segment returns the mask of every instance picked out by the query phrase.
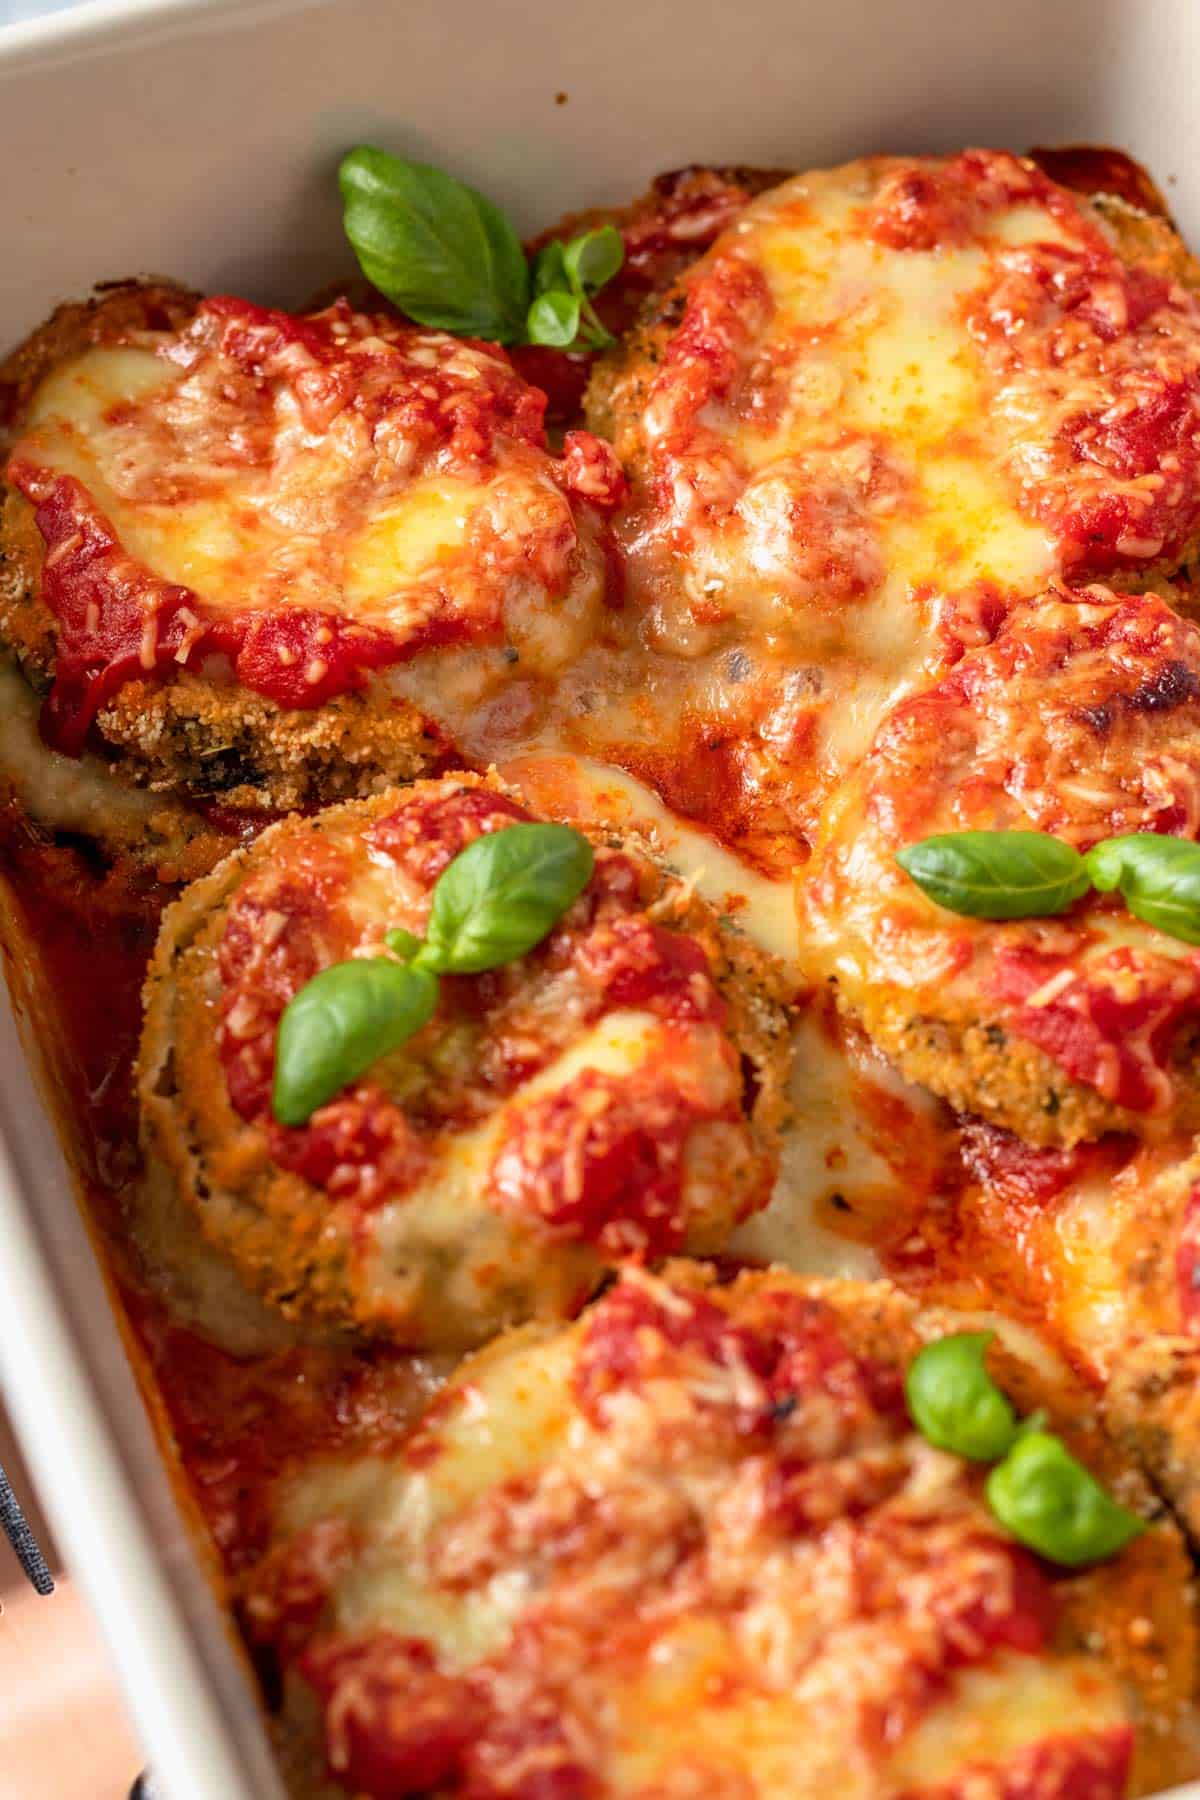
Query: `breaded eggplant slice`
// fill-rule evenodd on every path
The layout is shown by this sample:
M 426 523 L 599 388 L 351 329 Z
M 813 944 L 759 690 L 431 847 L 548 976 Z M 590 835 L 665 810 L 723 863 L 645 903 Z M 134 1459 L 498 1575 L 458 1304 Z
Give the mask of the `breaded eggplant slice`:
M 631 499 L 618 527 L 628 560 L 626 617 L 645 645 L 688 671 L 696 741 L 677 755 L 680 770 L 734 758 L 753 791 L 778 790 L 805 832 L 822 800 L 859 758 L 896 694 L 936 674 L 1009 605 L 1060 578 L 1190 595 L 1189 569 L 1200 537 L 1200 310 L 1194 266 L 1167 223 L 1113 197 L 1093 204 L 1007 152 L 969 151 L 949 158 L 879 157 L 796 177 L 757 197 L 598 367 L 588 393 L 587 422 L 614 443 L 631 479 Z M 684 780 L 657 766 L 647 775 L 670 795 Z M 688 806 L 704 806 L 693 777 Z
M 89 308 L 65 309 L 12 359 L 7 390 L 14 433 L 0 527 L 0 637 L 46 697 L 42 727 L 55 747 L 75 754 L 92 735 L 110 746 L 130 779 L 270 811 L 371 792 L 445 764 L 446 743 L 423 703 L 448 658 L 460 701 L 484 708 L 515 682 L 547 682 L 590 636 L 610 578 L 603 517 L 624 486 L 611 451 L 584 432 L 569 434 L 561 457 L 549 454 L 543 424 L 545 396 L 518 377 L 504 351 L 335 303 L 317 315 L 291 316 L 225 297 L 167 305 L 159 289 L 117 289 Z
M 275 1123 L 270 1101 L 278 1023 L 287 1001 L 320 969 L 353 956 L 381 953 L 388 928 L 422 931 L 436 876 L 473 839 L 531 816 L 518 797 L 495 780 L 457 775 L 275 826 L 193 888 L 168 912 L 149 978 L 139 1083 L 147 1153 L 169 1167 L 211 1239 L 231 1256 L 249 1283 L 292 1316 L 346 1324 L 414 1346 L 475 1344 L 505 1323 L 570 1312 L 622 1256 L 656 1257 L 682 1248 L 711 1253 L 771 1194 L 789 1050 L 781 980 L 768 960 L 719 926 L 718 915 L 631 843 L 596 835 L 596 868 L 588 887 L 547 939 L 525 958 L 480 976 L 444 978 L 432 1022 L 295 1129 Z
M 1069 1145 L 1113 1130 L 1159 1135 L 1200 1121 L 1195 1049 L 1200 1032 L 1200 951 L 1131 915 L 1117 896 L 1090 895 L 1060 916 L 999 922 L 962 916 L 930 900 L 896 862 L 897 852 L 933 834 L 969 830 L 1036 830 L 1083 849 L 1125 832 L 1200 836 L 1200 630 L 1153 595 L 1132 598 L 1096 588 L 1053 592 L 1013 610 L 992 643 L 968 651 L 947 676 L 892 710 L 859 771 L 832 803 L 801 887 L 802 928 L 816 973 L 836 982 L 839 999 L 908 1078 L 1036 1145 Z
M 1050 1565 L 1009 1537 L 983 1500 L 984 1468 L 930 1447 L 908 1421 L 902 1377 L 921 1345 L 972 1325 L 960 1315 L 918 1309 L 890 1286 L 807 1280 L 773 1269 L 720 1286 L 693 1264 L 672 1264 L 658 1277 L 630 1270 L 567 1331 L 526 1328 L 466 1361 L 405 1447 L 324 1463 L 284 1492 L 274 1547 L 248 1581 L 243 1614 L 252 1636 L 281 1662 L 290 1735 L 325 1752 L 338 1789 L 372 1800 L 422 1793 L 490 1800 L 525 1792 L 620 1800 L 709 1795 L 751 1800 L 948 1800 L 968 1795 L 1108 1800 L 1151 1793 L 1195 1770 L 1196 1627 L 1189 1565 L 1176 1529 L 1089 1418 L 1084 1395 L 1066 1372 L 1005 1328 L 987 1353 L 993 1373 L 1024 1413 L 1044 1406 L 1052 1428 L 1121 1500 L 1153 1523 L 1115 1559 L 1076 1575 Z

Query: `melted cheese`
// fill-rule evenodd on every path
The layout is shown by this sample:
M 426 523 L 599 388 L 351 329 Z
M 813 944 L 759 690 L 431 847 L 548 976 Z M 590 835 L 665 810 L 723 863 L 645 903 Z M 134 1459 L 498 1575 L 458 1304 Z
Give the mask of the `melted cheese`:
M 780 1174 L 769 1206 L 738 1229 L 729 1246 L 732 1255 L 781 1264 L 804 1274 L 871 1278 L 880 1268 L 872 1242 L 921 1199 L 906 1168 L 913 1142 L 932 1120 L 934 1104 L 876 1059 L 836 1041 L 811 1005 L 802 1012 L 795 1028 L 789 1116 L 784 1128 Z M 767 880 L 702 832 L 673 816 L 644 784 L 619 771 L 585 758 L 533 753 L 505 764 L 499 772 L 519 786 L 534 806 L 558 816 L 640 832 L 675 872 L 691 882 L 707 901 L 726 912 L 752 942 L 799 972 L 801 954 L 791 882 Z M 902 1147 L 882 1128 L 870 1102 L 873 1088 L 887 1094 L 911 1115 L 908 1140 Z
M 812 1012 L 802 1015 L 794 1034 L 795 1061 L 789 1091 L 792 1110 L 785 1126 L 779 1176 L 769 1206 L 738 1229 L 729 1246 L 731 1254 L 784 1265 L 802 1274 L 867 1279 L 879 1273 L 879 1260 L 869 1241 L 850 1235 L 856 1221 L 860 1230 L 891 1216 L 905 1201 L 895 1170 L 886 1160 L 854 1079 L 855 1071 L 841 1046 L 834 1044 Z
M 423 1182 L 375 1210 L 363 1270 L 364 1293 L 383 1311 L 397 1303 L 403 1311 L 418 1281 L 430 1285 L 429 1306 L 440 1304 L 469 1318 L 487 1313 L 488 1295 L 520 1272 L 527 1275 L 545 1263 L 543 1302 L 563 1304 L 580 1285 L 591 1259 L 581 1247 L 552 1260 L 487 1202 L 488 1175 L 501 1142 L 525 1108 L 566 1086 L 586 1069 L 629 1076 L 661 1054 L 661 1024 L 653 1014 L 629 1010 L 610 1013 L 522 1087 L 517 1094 L 475 1129 L 442 1134 L 438 1159 Z M 706 1072 L 705 1049 L 715 1050 L 715 1040 L 695 1033 L 688 1064 L 702 1080 L 727 1081 L 724 1065 L 716 1058 Z
M 1012 1655 L 993 1668 L 967 1671 L 956 1680 L 950 1698 L 931 1712 L 892 1757 L 890 1771 L 898 1788 L 951 1784 L 966 1764 L 1010 1759 L 1023 1750 L 1066 1731 L 1097 1732 L 1124 1726 L 1127 1720 L 1120 1688 L 1110 1672 L 1081 1657 L 1050 1664 Z
M 164 811 L 164 798 L 122 784 L 99 758 L 89 754 L 73 759 L 49 749 L 38 732 L 38 698 L 14 666 L 0 658 L 0 766 L 5 784 L 30 817 L 53 830 L 74 831 L 100 838 L 146 831 L 151 817 Z
M 238 613 L 278 605 L 333 611 L 404 636 L 453 607 L 491 627 L 511 590 L 524 609 L 528 577 L 514 578 L 524 555 L 543 572 L 557 599 L 572 585 L 593 600 L 599 577 L 589 558 L 572 574 L 567 561 L 576 539 L 569 502 L 548 475 L 550 459 L 524 447 L 514 456 L 501 438 L 475 476 L 422 471 L 423 442 L 387 416 L 372 435 L 348 412 L 320 431 L 305 423 L 291 389 L 279 387 L 263 417 L 225 397 L 219 383 L 220 366 L 188 372 L 151 350 L 95 348 L 53 370 L 37 392 L 19 454 L 37 466 L 78 478 L 109 521 L 125 549 L 161 579 L 193 589 L 209 611 Z M 477 377 L 467 353 L 460 375 L 465 395 Z
M 792 883 L 762 876 L 704 832 L 684 822 L 666 808 L 649 787 L 620 770 L 586 757 L 532 752 L 502 764 L 499 773 L 522 789 L 536 810 L 643 835 L 670 869 L 694 885 L 697 892 L 730 919 L 754 944 L 798 972 L 801 955 Z
M 993 252 L 1011 244 L 1047 243 L 1064 234 L 1051 214 L 1030 206 L 999 213 L 967 247 L 898 251 L 873 241 L 863 221 L 877 175 L 871 164 L 856 164 L 786 182 L 750 206 L 713 252 L 712 265 L 748 269 L 765 279 L 774 311 L 743 351 L 743 377 L 766 401 L 711 402 L 700 414 L 701 448 L 684 432 L 681 449 L 673 448 L 672 375 L 657 377 L 645 427 L 650 456 L 662 445 L 661 479 L 674 496 L 661 515 L 652 512 L 630 545 L 635 590 L 655 594 L 655 641 L 690 657 L 705 640 L 712 596 L 749 651 L 813 662 L 821 669 L 821 756 L 840 771 L 862 756 L 884 711 L 912 686 L 939 648 L 928 627 L 943 598 L 973 591 L 984 581 L 1018 593 L 1036 592 L 1059 565 L 1050 535 L 1023 512 L 1007 463 L 1009 442 L 991 412 L 992 383 L 964 322 L 965 304 L 994 278 Z M 673 599 L 663 560 L 683 570 Z
M 622 1646 L 617 1625 L 576 1673 L 571 1700 L 595 1725 L 605 1792 L 693 1800 L 698 1795 L 753 1792 L 756 1800 L 866 1799 L 954 1781 L 968 1763 L 1005 1762 L 1050 1736 L 1102 1733 L 1127 1724 L 1125 1694 L 1101 1657 L 1014 1654 L 999 1647 L 981 1666 L 951 1673 L 910 1727 L 875 1750 L 856 1726 L 874 1695 L 903 1690 L 904 1659 L 920 1641 L 920 1622 L 892 1619 L 893 1643 L 879 1641 L 880 1621 L 857 1613 L 841 1522 L 825 1533 L 760 1532 L 755 1472 L 764 1452 L 744 1446 L 714 1417 L 710 1443 L 691 1412 L 699 1394 L 712 1405 L 738 1370 L 704 1362 L 692 1377 L 666 1372 L 608 1394 L 603 1425 L 579 1409 L 572 1384 L 584 1325 L 556 1335 L 516 1333 L 465 1365 L 446 1408 L 431 1420 L 432 1442 L 410 1460 L 375 1456 L 306 1473 L 284 1500 L 284 1529 L 297 1532 L 335 1512 L 356 1527 L 361 1541 L 332 1595 L 333 1628 L 350 1634 L 386 1630 L 426 1641 L 446 1673 L 461 1674 L 481 1658 L 503 1658 L 514 1628 L 547 1601 L 564 1609 L 555 1629 L 525 1645 L 519 1677 L 571 1671 L 574 1638 L 594 1611 L 647 1626 Z M 953 1517 L 960 1524 L 935 1557 L 964 1555 L 963 1579 L 971 1579 L 962 1463 L 907 1436 L 905 1493 L 886 1504 L 935 1532 Z M 676 1549 L 671 1524 L 707 1544 L 684 1605 L 669 1595 Z M 576 1521 L 596 1548 L 579 1564 L 573 1542 Z M 841 1290 L 839 1307 L 857 1305 L 855 1290 Z M 921 1573 L 936 1592 L 937 1566 Z M 920 1590 L 909 1576 L 909 1605 Z
M 568 1442 L 573 1411 L 569 1383 L 574 1345 L 568 1337 L 546 1338 L 534 1327 L 512 1337 L 471 1364 L 481 1374 L 440 1434 L 444 1447 L 429 1472 L 409 1472 L 400 1480 L 393 1464 L 385 1457 L 311 1465 L 285 1492 L 279 1521 L 286 1531 L 297 1531 L 333 1515 L 353 1524 L 382 1546 L 381 1553 L 360 1562 L 338 1590 L 338 1625 L 347 1631 L 377 1627 L 429 1638 L 448 1667 L 461 1668 L 502 1646 L 527 1596 L 514 1585 L 494 1584 L 453 1597 L 423 1577 L 419 1555 L 427 1538 L 442 1520 L 505 1481 L 535 1471 L 562 1453 Z
M 760 203 L 732 234 L 738 250 L 765 273 L 777 308 L 763 351 L 790 350 L 809 336 L 821 346 L 808 354 L 826 368 L 825 381 L 837 407 L 794 406 L 768 435 L 739 429 L 735 443 L 752 468 L 760 468 L 800 449 L 827 442 L 832 423 L 884 441 L 889 462 L 906 482 L 905 503 L 873 514 L 886 572 L 879 596 L 860 623 L 864 644 L 908 614 L 909 595 L 924 585 L 943 591 L 984 577 L 1029 592 L 1054 568 L 1053 549 L 1045 532 L 1020 514 L 1014 484 L 1004 475 L 1004 444 L 989 426 L 989 390 L 960 315 L 965 302 L 989 273 L 991 243 L 1043 243 L 1065 237 L 1052 215 L 1031 206 L 999 212 L 985 227 L 983 242 L 959 249 L 893 251 L 864 236 L 859 213 L 868 196 L 860 165 L 788 182 Z

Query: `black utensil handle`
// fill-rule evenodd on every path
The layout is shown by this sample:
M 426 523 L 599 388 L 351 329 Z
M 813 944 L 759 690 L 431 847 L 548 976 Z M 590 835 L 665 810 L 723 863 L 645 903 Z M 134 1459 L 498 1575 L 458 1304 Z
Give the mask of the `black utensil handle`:
M 0 1465 L 0 1524 L 25 1573 L 39 1595 L 48 1595 L 54 1591 L 54 1581 L 41 1550 L 25 1517 L 4 1469 Z

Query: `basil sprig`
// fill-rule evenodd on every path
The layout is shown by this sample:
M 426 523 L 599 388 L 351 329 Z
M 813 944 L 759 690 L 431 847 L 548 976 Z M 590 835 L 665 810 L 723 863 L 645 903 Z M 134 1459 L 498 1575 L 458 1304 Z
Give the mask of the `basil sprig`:
M 929 837 L 899 851 L 896 860 L 929 898 L 955 913 L 996 920 L 1055 914 L 1065 910 L 1089 890 L 1090 881 L 1084 860 L 1074 848 L 1047 834 L 1034 831 L 983 831 L 940 834 Z
M 385 934 L 384 943 L 391 955 L 352 959 L 326 968 L 299 990 L 283 1012 L 277 1041 L 272 1110 L 279 1124 L 297 1127 L 376 1062 L 396 1049 L 428 1022 L 438 1004 L 438 975 L 478 973 L 516 959 L 536 947 L 586 886 L 595 865 L 591 845 L 578 831 L 558 823 L 518 823 L 476 839 L 447 865 L 434 887 L 426 938 L 396 926 Z
M 1100 892 L 1119 891 L 1130 913 L 1182 941 L 1200 945 L 1200 843 L 1160 834 L 1141 833 L 1119 836 L 1096 845 L 1085 858 L 1092 884 Z
M 540 250 L 531 271 L 515 229 L 505 215 L 484 196 L 431 165 L 408 162 L 370 146 L 358 146 L 344 157 L 339 170 L 345 229 L 366 279 L 411 318 L 430 327 L 505 344 L 526 343 L 569 349 L 595 349 L 613 341 L 594 311 L 591 297 L 617 273 L 624 261 L 624 240 L 611 224 L 583 232 L 565 242 L 555 239 Z
M 905 1396 L 915 1426 L 932 1445 L 970 1460 L 995 1463 L 985 1482 L 985 1497 L 994 1516 L 1015 1539 L 1053 1562 L 1073 1569 L 1111 1557 L 1147 1528 L 1143 1520 L 1116 1502 L 1054 1434 L 1047 1431 L 1041 1411 L 1019 1423 L 1012 1403 L 987 1372 L 984 1358 L 994 1332 L 952 1334 L 925 1346 L 911 1362 L 905 1378 Z
M 997 920 L 1054 915 L 1066 910 L 1092 888 L 1101 892 L 1118 891 L 1130 913 L 1171 936 L 1192 944 L 1200 944 L 1200 843 L 1162 834 L 1138 833 L 1103 840 L 1084 855 L 1059 839 L 1036 831 L 976 831 L 932 835 L 900 850 L 895 859 L 927 897 L 954 913 Z

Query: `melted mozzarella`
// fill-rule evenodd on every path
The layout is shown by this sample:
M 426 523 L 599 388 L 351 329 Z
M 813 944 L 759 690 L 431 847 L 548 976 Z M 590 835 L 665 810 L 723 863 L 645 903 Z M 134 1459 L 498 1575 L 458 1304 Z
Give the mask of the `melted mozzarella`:
M 731 1254 L 781 1264 L 805 1274 L 870 1278 L 880 1269 L 871 1238 L 888 1234 L 898 1216 L 918 1199 L 908 1165 L 913 1143 L 932 1118 L 930 1099 L 898 1078 L 878 1060 L 836 1041 L 811 1005 L 801 1012 L 795 1030 L 790 1116 L 784 1128 L 780 1174 L 769 1206 L 738 1229 L 730 1244 Z M 752 942 L 798 972 L 801 952 L 791 882 L 767 880 L 703 833 L 672 815 L 645 786 L 622 772 L 584 758 L 531 754 L 506 763 L 500 773 L 521 787 L 534 806 L 556 815 L 643 833 L 667 863 L 713 905 L 725 911 Z M 903 1146 L 885 1131 L 870 1100 L 878 1092 L 905 1109 L 910 1121 Z
M 1002 1763 L 1041 1741 L 1068 1732 L 1099 1733 L 1128 1724 L 1122 1695 L 1114 1676 L 1091 1659 L 1075 1658 L 1052 1663 L 1010 1654 L 993 1667 L 960 1674 L 947 1700 L 934 1708 L 893 1755 L 889 1769 L 899 1789 L 953 1782 L 967 1764 L 993 1761 Z
M 446 1667 L 461 1668 L 502 1647 L 527 1595 L 497 1581 L 456 1596 L 423 1577 L 421 1552 L 431 1532 L 443 1520 L 507 1480 L 533 1472 L 564 1452 L 574 1411 L 569 1383 L 575 1344 L 566 1334 L 548 1339 L 536 1328 L 528 1328 L 472 1360 L 479 1377 L 439 1432 L 440 1450 L 430 1469 L 400 1472 L 392 1460 L 382 1457 L 310 1466 L 285 1494 L 279 1522 L 292 1532 L 334 1515 L 360 1528 L 381 1549 L 359 1562 L 337 1589 L 338 1628 L 350 1631 L 379 1627 L 428 1638 Z
M 876 1193 L 894 1186 L 895 1175 L 880 1155 L 854 1089 L 852 1071 L 843 1052 L 833 1045 L 815 1017 L 804 1015 L 794 1033 L 794 1064 L 789 1088 L 790 1114 L 784 1131 L 779 1176 L 768 1207 L 741 1226 L 730 1243 L 730 1253 L 754 1260 L 778 1262 L 805 1274 L 867 1279 L 879 1273 L 878 1259 L 870 1245 L 833 1228 L 840 1210 L 845 1221 L 877 1215 Z
M 666 808 L 649 787 L 620 770 L 585 757 L 533 753 L 512 759 L 500 767 L 500 774 L 521 788 L 536 809 L 644 835 L 670 869 L 692 884 L 702 897 L 725 914 L 756 946 L 779 958 L 790 970 L 798 970 L 800 957 L 798 926 L 791 882 L 767 879 L 699 829 L 684 822 Z
M 585 1070 L 628 1076 L 662 1056 L 662 1027 L 655 1015 L 627 1009 L 608 1014 L 474 1129 L 444 1134 L 436 1162 L 422 1182 L 375 1211 L 363 1271 L 363 1289 L 382 1309 L 399 1302 L 403 1311 L 410 1288 L 423 1281 L 435 1283 L 444 1303 L 472 1318 L 519 1261 L 537 1257 L 536 1246 L 519 1245 L 508 1221 L 486 1201 L 489 1172 L 502 1141 L 528 1106 L 565 1087 Z M 729 1077 L 714 1035 L 693 1034 L 688 1065 L 691 1078 L 727 1089 Z M 558 1281 L 563 1291 L 556 1297 L 562 1305 L 579 1285 L 588 1259 L 584 1249 L 545 1274 L 548 1295 Z M 473 1253 L 464 1261 L 459 1254 L 466 1233 Z
M 693 656 L 711 595 L 736 622 L 747 649 L 811 662 L 822 671 L 821 738 L 824 759 L 843 770 L 863 754 L 880 719 L 939 653 L 930 618 L 944 597 L 974 591 L 984 581 L 1021 594 L 1039 591 L 1058 564 L 1050 535 L 1023 513 L 1008 465 L 1010 444 L 993 412 L 991 383 L 964 321 L 965 306 L 992 280 L 994 251 L 1015 244 L 1043 244 L 1065 235 L 1052 215 L 1032 206 L 1000 212 L 969 247 L 898 251 L 873 241 L 863 222 L 876 177 L 870 164 L 853 164 L 786 182 L 750 206 L 714 252 L 764 276 L 774 306 L 769 322 L 750 344 L 745 367 L 752 390 L 769 375 L 767 405 L 710 403 L 701 419 L 714 444 L 694 469 L 684 451 L 676 504 L 633 545 L 634 586 L 662 592 L 662 561 L 682 568 L 682 603 L 665 601 L 656 612 L 657 641 Z M 735 504 L 715 528 L 705 507 L 691 501 L 691 482 Z M 649 408 L 647 439 L 670 430 L 670 398 L 661 416 Z M 673 547 L 680 531 L 688 540 L 682 563 Z
M 652 1649 L 644 1656 L 618 1656 L 589 1670 L 590 1692 L 606 1746 L 605 1782 L 615 1794 L 661 1794 L 668 1800 L 753 1789 L 756 1800 L 822 1800 L 831 1792 L 855 1800 L 953 1782 L 967 1764 L 1007 1761 L 1047 1737 L 1120 1728 L 1128 1718 L 1116 1676 L 1097 1658 L 997 1655 L 984 1667 L 954 1676 L 895 1747 L 872 1754 L 835 1701 L 857 1647 L 840 1618 L 846 1578 L 836 1556 L 814 1555 L 768 1536 L 754 1546 L 750 1600 L 739 1611 L 694 1602 L 671 1620 L 656 1610 Z M 283 1524 L 295 1532 L 335 1512 L 359 1529 L 365 1543 L 333 1594 L 336 1629 L 350 1633 L 384 1629 L 425 1640 L 449 1673 L 503 1652 L 514 1627 L 556 1572 L 539 1564 L 536 1543 L 498 1557 L 496 1572 L 455 1582 L 435 1573 L 446 1529 L 489 1493 L 525 1492 L 528 1478 L 545 1472 L 551 1496 L 558 1463 L 569 1494 L 576 1483 L 596 1499 L 637 1494 L 628 1532 L 603 1545 L 593 1577 L 629 1594 L 632 1615 L 640 1585 L 654 1586 L 659 1545 L 638 1535 L 681 1488 L 703 1518 L 719 1520 L 735 1491 L 719 1450 L 711 1468 L 696 1447 L 666 1474 L 639 1461 L 641 1438 L 670 1430 L 672 1381 L 657 1382 L 648 1411 L 631 1392 L 624 1428 L 596 1431 L 576 1408 L 572 1385 L 580 1329 L 547 1337 L 536 1331 L 515 1334 L 467 1364 L 451 1408 L 436 1419 L 437 1453 L 408 1463 L 377 1456 L 306 1473 L 286 1497 Z M 955 1479 L 955 1460 L 925 1449 L 912 1481 L 927 1515 L 936 1520 L 939 1485 Z M 573 1579 L 577 1598 L 586 1596 L 582 1570 Z
M 984 577 L 1029 591 L 1051 572 L 1055 556 L 1046 534 L 1019 512 L 1015 486 L 1004 473 L 1004 444 L 989 423 L 989 389 L 961 316 L 964 303 L 989 275 L 992 244 L 1045 243 L 1065 236 L 1053 216 L 1037 208 L 1008 209 L 994 216 L 983 228 L 983 242 L 959 249 L 894 251 L 871 241 L 862 230 L 859 213 L 868 197 L 860 164 L 787 182 L 749 211 L 732 235 L 738 251 L 764 272 L 777 308 L 764 349 L 791 350 L 808 338 L 804 361 L 820 365 L 836 406 L 793 405 L 767 435 L 748 427 L 736 434 L 737 449 L 755 467 L 827 442 L 833 425 L 883 440 L 889 461 L 905 482 L 906 503 L 872 513 L 887 572 L 878 603 L 879 620 L 863 627 L 867 638 L 923 584 L 942 591 Z
M 53 370 L 37 391 L 19 453 L 37 465 L 78 478 L 112 525 L 125 550 L 159 577 L 195 590 L 209 609 L 236 611 L 282 604 L 335 611 L 402 635 L 418 627 L 442 602 L 451 575 L 454 603 L 469 612 L 491 608 L 507 593 L 495 546 L 517 559 L 525 543 L 544 557 L 544 543 L 574 536 L 569 505 L 534 454 L 510 460 L 503 446 L 477 479 L 403 472 L 417 447 L 387 438 L 381 449 L 346 415 L 319 433 L 305 426 L 290 390 L 280 389 L 254 455 L 236 454 L 237 433 L 262 433 L 263 421 L 234 412 L 227 420 L 228 442 L 217 434 L 233 404 L 212 389 L 212 377 L 184 376 L 173 362 L 147 349 L 93 349 Z M 578 585 L 593 593 L 594 571 Z

